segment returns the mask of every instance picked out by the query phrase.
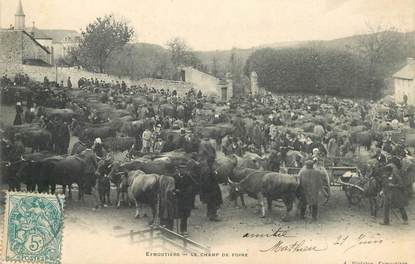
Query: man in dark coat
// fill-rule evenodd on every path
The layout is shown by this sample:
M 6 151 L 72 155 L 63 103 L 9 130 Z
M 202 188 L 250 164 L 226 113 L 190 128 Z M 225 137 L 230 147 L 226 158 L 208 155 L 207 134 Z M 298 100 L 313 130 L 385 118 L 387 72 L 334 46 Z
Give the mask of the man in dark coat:
M 35 112 L 34 114 L 35 109 L 33 107 L 31 108 L 26 110 L 25 115 L 25 122 L 28 123 L 32 123 L 32 122 L 35 118 Z
M 175 181 L 173 177 L 165 176 L 161 175 L 159 181 L 159 207 L 160 225 L 165 226 L 168 230 L 173 230 L 174 220 L 176 213 L 176 204 L 174 195 L 175 187 Z
M 371 157 L 373 158 L 371 159 L 376 159 L 379 163 L 379 164 L 383 166 L 384 165 L 386 165 L 386 157 L 382 152 L 380 148 L 379 147 L 376 151 L 375 155 Z
M 385 175 L 383 179 L 384 209 L 384 221 L 380 224 L 386 225 L 390 225 L 390 208 L 398 208 L 401 214 L 404 224 L 408 224 L 408 217 L 406 211 L 404 207 L 408 205 L 408 201 L 403 181 L 400 175 L 399 176 L 399 171 L 395 164 L 390 163 L 385 168 Z
M 45 129 L 51 133 L 51 139 L 52 143 L 51 148 L 52 152 L 57 153 L 58 155 L 59 151 L 59 139 L 58 141 L 59 136 L 59 132 L 57 122 L 49 119 L 45 121 Z
M 167 152 L 174 151 L 177 147 L 175 143 L 173 141 L 173 135 L 168 135 L 167 141 L 166 142 L 163 146 L 161 150 L 162 153 Z
M 275 150 L 272 150 L 270 155 L 269 158 L 268 170 L 276 172 L 279 172 L 281 164 L 281 154 Z
M 17 102 L 16 105 L 16 113 L 15 118 L 13 124 L 14 125 L 21 125 L 23 120 L 23 108 L 21 104 L 21 102 Z
M 322 190 L 323 186 L 321 171 L 313 167 L 314 163 L 312 160 L 308 160 L 305 167 L 299 172 L 300 184 L 300 193 L 301 197 L 300 201 L 301 218 L 305 219 L 305 212 L 308 204 L 311 208 L 311 210 L 313 221 L 317 220 L 318 210 L 318 204 L 319 192 Z
M 70 90 L 72 87 L 71 77 L 68 77 L 67 82 L 67 86 Z
M 187 236 L 188 228 L 187 220 L 190 217 L 191 211 L 193 208 L 193 203 L 195 196 L 195 191 L 193 187 L 194 183 L 191 175 L 186 174 L 193 170 L 189 170 L 192 166 L 191 161 L 189 161 L 187 165 L 183 167 L 188 169 L 186 172 L 180 172 L 175 179 L 177 204 L 177 216 L 180 220 L 180 232 L 183 236 Z
M 192 153 L 192 152 L 196 153 L 200 150 L 199 149 L 200 140 L 198 136 L 192 133 L 186 137 L 186 142 L 185 140 L 184 146 L 183 146 L 186 153 Z
M 177 141 L 177 146 L 175 147 L 180 148 L 184 148 L 184 147 L 186 140 L 186 134 L 185 129 L 182 128 L 180 131 L 180 135 Z
M 62 122 L 60 125 L 60 130 L 59 128 L 61 140 L 61 154 L 68 154 L 68 150 L 70 141 L 70 132 L 68 124 L 66 122 Z
M 221 192 L 216 175 L 213 169 L 213 164 L 215 160 L 216 156 L 216 152 L 213 146 L 209 142 L 206 138 L 201 144 L 199 148 L 199 159 L 201 174 L 201 184 L 200 197 L 201 201 L 207 205 L 207 216 L 210 221 L 220 221 L 216 211 L 218 210 L 223 201 Z
M 100 158 L 101 159 L 107 156 L 107 152 L 103 145 L 101 138 L 96 138 L 92 147 L 93 152 L 97 155 L 96 156 Z
M 215 174 L 211 166 L 209 166 L 207 159 L 200 161 L 201 171 L 201 184 L 200 197 L 201 201 L 207 205 L 207 216 L 210 221 L 220 221 L 220 220 L 217 214 L 217 210 L 218 210 L 223 201 L 221 191 Z

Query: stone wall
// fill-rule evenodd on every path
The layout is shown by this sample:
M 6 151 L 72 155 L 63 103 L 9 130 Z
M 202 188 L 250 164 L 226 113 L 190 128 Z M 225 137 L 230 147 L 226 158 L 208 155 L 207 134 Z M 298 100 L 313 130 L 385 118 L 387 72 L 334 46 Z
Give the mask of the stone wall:
M 16 45 L 16 43 L 18 43 L 20 38 L 19 33 L 18 35 L 16 31 L 6 30 L 0 30 L 0 63 L 13 63 L 11 64 L 18 63 L 22 63 L 22 51 L 21 47 Z
M 47 67 L 27 65 L 22 65 L 22 72 L 26 73 L 30 78 L 37 81 L 42 82 L 45 75 L 51 81 L 57 81 L 59 84 L 62 80 L 66 86 L 67 78 L 71 76 L 71 80 L 73 87 L 78 88 L 78 80 L 83 77 L 88 79 L 92 78 L 105 81 L 105 82 L 118 81 L 125 81 L 128 86 L 135 83 L 128 78 L 121 78 L 105 74 L 90 72 L 75 68 L 59 67 L 53 67 L 55 66 Z
M 205 94 L 213 96 L 220 96 L 222 87 L 219 85 L 220 81 L 221 80 L 213 76 L 202 72 L 190 67 L 185 67 L 181 70 L 185 72 L 185 82 L 187 82 L 193 84 L 196 90 L 200 90 Z
M 23 66 L 22 64 L 18 64 L 4 63 L 0 62 L 0 77 L 7 74 L 8 76 L 13 78 L 16 73 L 24 72 L 23 71 Z
M 121 82 L 123 81 L 128 85 L 146 86 L 150 88 L 162 89 L 171 91 L 176 90 L 179 96 L 183 95 L 193 87 L 193 85 L 189 83 L 162 79 L 144 78 L 137 81 L 126 78 L 121 78 L 114 76 L 105 74 L 89 72 L 75 68 L 51 67 L 53 66 L 47 67 L 28 65 L 7 63 L 0 63 L 0 75 L 8 74 L 9 77 L 13 77 L 17 73 L 25 73 L 33 80 L 42 82 L 45 76 L 51 81 L 57 81 L 59 84 L 62 80 L 66 86 L 67 77 L 70 77 L 74 88 L 78 88 L 78 81 L 81 77 L 98 79 L 106 82 L 117 81 Z
M 167 89 L 171 91 L 176 90 L 179 96 L 183 95 L 192 88 L 194 88 L 192 84 L 180 81 L 175 81 L 162 79 L 144 78 L 145 79 L 141 79 L 135 83 L 138 85 L 144 86 L 145 85 L 150 88 L 161 89 L 167 90 Z
M 9 30 L 0 30 L 0 63 L 15 64 L 21 64 L 25 60 L 31 59 L 32 60 L 41 60 L 47 63 L 51 63 L 51 54 L 27 33 L 25 31 Z

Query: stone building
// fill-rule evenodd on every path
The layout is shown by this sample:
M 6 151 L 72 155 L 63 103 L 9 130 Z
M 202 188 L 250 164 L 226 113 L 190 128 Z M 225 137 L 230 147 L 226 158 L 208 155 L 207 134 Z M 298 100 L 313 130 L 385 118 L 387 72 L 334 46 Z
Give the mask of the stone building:
M 251 95 L 255 96 L 260 95 L 264 95 L 266 94 L 266 90 L 265 89 L 260 87 L 258 83 L 258 76 L 256 72 L 254 70 L 250 75 L 250 84 L 251 82 L 250 91 Z
M 191 83 L 196 91 L 201 90 L 204 94 L 217 97 L 223 101 L 227 101 L 231 99 L 233 95 L 233 88 L 232 77 L 230 73 L 226 74 L 226 79 L 220 79 L 208 74 L 195 69 L 191 67 L 183 67 L 180 69 L 181 81 Z
M 401 69 L 393 75 L 394 83 L 395 95 L 394 93 L 396 103 L 402 103 L 405 95 L 407 96 L 408 100 L 408 104 L 415 106 L 415 59 L 411 58 L 407 58 L 407 64 Z
M 26 27 L 26 16 L 23 9 L 22 0 L 19 0 L 18 3 L 15 15 L 15 23 L 14 27 L 0 30 L 0 39 L 3 40 L 0 44 L 0 63 L 10 62 L 28 64 L 37 64 L 42 65 L 47 64 L 52 65 L 61 58 L 67 56 L 69 52 L 77 46 L 80 40 L 81 34 L 73 30 L 66 30 L 54 29 L 48 30 L 36 28 L 34 22 L 33 23 L 32 27 Z M 34 54 L 30 54 L 33 50 Z
M 28 33 L 23 30 L 0 30 L 0 63 L 5 64 L 27 64 L 46 65 L 50 65 L 52 62 L 52 57 L 50 51 L 42 45 Z
M 30 33 L 36 40 L 44 46 L 51 52 L 52 56 L 52 61 L 56 62 L 58 60 L 67 56 L 71 50 L 73 50 L 78 44 L 80 40 L 80 34 L 74 30 L 70 30 L 38 29 L 34 24 L 31 28 L 27 28 L 26 31 Z

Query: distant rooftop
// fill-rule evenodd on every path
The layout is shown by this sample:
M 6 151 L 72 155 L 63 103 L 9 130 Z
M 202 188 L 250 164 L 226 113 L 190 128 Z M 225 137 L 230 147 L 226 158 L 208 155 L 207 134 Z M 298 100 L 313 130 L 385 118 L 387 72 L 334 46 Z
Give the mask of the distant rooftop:
M 407 63 L 407 65 L 403 67 L 403 68 L 393 75 L 393 78 L 402 79 L 411 80 L 415 79 L 415 59 L 411 58 L 408 58 Z
M 41 29 L 34 27 L 29 27 L 31 28 L 26 28 L 26 31 L 30 33 L 34 36 L 35 39 L 52 39 L 53 43 L 69 42 L 73 42 L 77 40 L 77 39 L 81 37 L 81 34 L 74 30 L 51 29 Z

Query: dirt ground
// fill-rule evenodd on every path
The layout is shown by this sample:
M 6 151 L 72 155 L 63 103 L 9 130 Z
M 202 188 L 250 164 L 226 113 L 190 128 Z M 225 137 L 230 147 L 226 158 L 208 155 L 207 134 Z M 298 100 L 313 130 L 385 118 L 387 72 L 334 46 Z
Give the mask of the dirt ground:
M 274 202 L 273 212 L 265 218 L 260 218 L 256 211 L 255 200 L 246 197 L 247 209 L 235 208 L 228 198 L 227 186 L 221 186 L 223 194 L 224 202 L 219 212 L 222 222 L 209 222 L 205 216 L 207 208 L 197 199 L 197 209 L 193 210 L 189 222 L 189 234 L 191 239 L 211 248 L 211 256 L 199 255 L 183 255 L 180 250 L 172 250 L 173 253 L 178 253 L 181 257 L 148 256 L 152 253 L 164 253 L 168 251 L 148 248 L 147 244 L 130 244 L 128 238 L 116 238 L 115 235 L 127 233 L 131 230 L 142 230 L 148 228 L 148 218 L 134 219 L 134 208 L 123 207 L 117 210 L 113 205 L 95 210 L 97 200 L 95 195 L 87 195 L 85 201 L 76 201 L 77 193 L 73 193 L 74 200 L 65 202 L 62 256 L 63 263 L 253 263 L 386 263 L 415 263 L 415 202 L 412 198 L 407 209 L 410 225 L 403 225 L 396 209 L 391 215 L 391 226 L 378 225 L 382 218 L 383 209 L 377 218 L 370 217 L 368 203 L 364 200 L 361 206 L 349 207 L 343 191 L 337 187 L 332 187 L 332 195 L 328 204 L 320 207 L 318 222 L 312 222 L 309 217 L 305 220 L 299 220 L 293 214 L 290 222 L 280 221 L 285 209 L 281 203 Z M 115 190 L 111 190 L 111 198 L 115 201 Z M 5 120 L 1 114 L 2 122 L 11 118 Z M 3 185 L 3 189 L 8 187 Z

